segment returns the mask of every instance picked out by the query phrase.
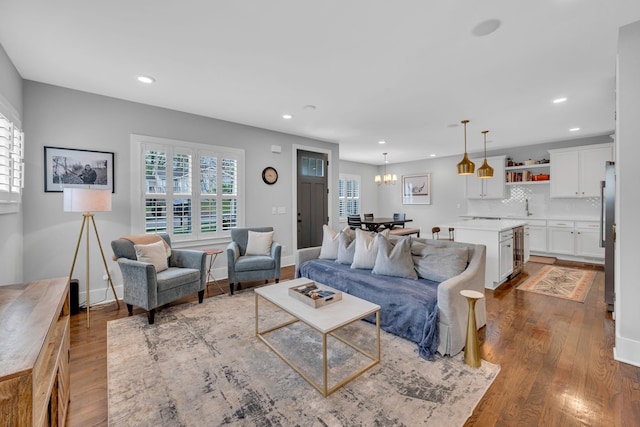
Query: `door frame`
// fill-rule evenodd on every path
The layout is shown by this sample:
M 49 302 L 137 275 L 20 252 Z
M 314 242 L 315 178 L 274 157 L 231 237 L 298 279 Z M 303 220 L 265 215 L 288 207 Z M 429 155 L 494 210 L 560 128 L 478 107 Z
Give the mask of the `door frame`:
M 303 145 L 293 144 L 292 149 L 292 190 L 292 252 L 295 260 L 295 254 L 298 248 L 297 245 L 298 241 L 297 234 L 297 193 L 298 189 L 297 174 L 297 154 L 298 150 L 302 150 L 312 152 L 326 154 L 330 166 L 326 168 L 327 172 L 327 187 L 328 191 L 327 198 L 328 205 L 327 203 L 329 222 L 331 224 L 333 216 L 332 214 L 333 210 L 333 174 L 332 169 L 333 165 L 332 150 Z

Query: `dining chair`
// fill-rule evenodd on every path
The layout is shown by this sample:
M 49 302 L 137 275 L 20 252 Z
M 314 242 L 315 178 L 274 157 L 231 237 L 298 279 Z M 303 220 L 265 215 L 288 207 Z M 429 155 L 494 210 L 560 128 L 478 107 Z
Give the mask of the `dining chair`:
M 406 214 L 404 213 L 394 213 L 393 216 L 393 220 L 396 221 L 404 221 L 406 218 Z M 404 223 L 397 225 L 394 225 L 393 229 L 394 228 L 399 227 L 404 228 L 405 226 L 405 225 Z
M 367 220 L 373 220 L 374 218 L 374 214 L 372 213 L 368 214 L 364 214 L 364 219 Z
M 439 238 L 439 234 L 441 230 L 440 227 L 433 227 L 432 230 L 432 238 L 435 240 L 447 240 L 454 241 L 454 228 L 449 226 L 448 231 L 449 235 L 448 238 L 442 237 L 444 238 Z
M 361 229 L 362 227 L 360 215 L 348 215 L 347 220 L 348 218 L 348 223 L 349 227 L 353 230 L 357 229 Z

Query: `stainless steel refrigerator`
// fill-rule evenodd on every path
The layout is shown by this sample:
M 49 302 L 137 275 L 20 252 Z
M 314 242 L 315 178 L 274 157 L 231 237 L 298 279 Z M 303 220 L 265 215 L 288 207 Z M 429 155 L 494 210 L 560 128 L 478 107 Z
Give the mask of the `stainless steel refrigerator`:
M 605 180 L 601 182 L 601 216 L 600 223 L 601 247 L 605 247 L 605 293 L 604 297 L 608 312 L 614 312 L 615 291 L 614 286 L 614 271 L 615 255 L 614 255 L 616 235 L 615 214 L 615 182 L 616 178 L 614 162 L 608 161 L 605 166 Z

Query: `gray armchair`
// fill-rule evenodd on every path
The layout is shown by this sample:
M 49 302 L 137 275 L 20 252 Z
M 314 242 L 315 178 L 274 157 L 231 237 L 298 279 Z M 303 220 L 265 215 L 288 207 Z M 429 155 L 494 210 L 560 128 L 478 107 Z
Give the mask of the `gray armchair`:
M 152 263 L 138 261 L 133 242 L 125 238 L 121 238 L 110 242 L 123 276 L 124 294 L 124 301 L 127 305 L 128 313 L 132 315 L 133 305 L 140 307 L 148 311 L 149 324 L 154 324 L 155 308 L 198 291 L 198 300 L 202 304 L 206 282 L 206 255 L 203 251 L 179 249 L 171 249 L 171 255 L 168 259 L 168 270 L 157 272 Z M 170 247 L 171 243 L 168 234 L 159 234 Z
M 234 284 L 237 284 L 237 289 L 241 289 L 241 282 L 263 280 L 267 283 L 269 279 L 275 279 L 276 284 L 279 282 L 281 261 L 281 245 L 276 242 L 272 242 L 270 255 L 246 255 L 248 240 L 248 231 L 261 232 L 268 232 L 273 231 L 273 227 L 256 227 L 254 228 L 235 228 L 231 229 L 231 237 L 232 241 L 227 247 L 228 280 L 230 289 L 231 296 L 234 292 Z

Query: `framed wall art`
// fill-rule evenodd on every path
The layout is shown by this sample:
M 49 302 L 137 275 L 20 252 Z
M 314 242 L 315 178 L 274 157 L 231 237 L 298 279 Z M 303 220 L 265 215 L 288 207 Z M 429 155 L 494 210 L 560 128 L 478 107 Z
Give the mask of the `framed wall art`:
M 426 174 L 408 175 L 402 177 L 403 204 L 408 205 L 431 204 L 431 173 L 424 173 Z
M 108 152 L 44 146 L 44 180 L 45 192 L 62 192 L 64 188 L 86 188 L 115 190 L 114 181 L 114 152 Z

